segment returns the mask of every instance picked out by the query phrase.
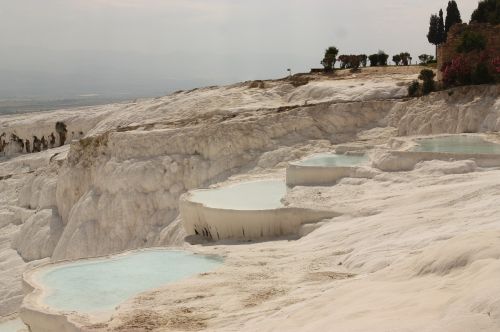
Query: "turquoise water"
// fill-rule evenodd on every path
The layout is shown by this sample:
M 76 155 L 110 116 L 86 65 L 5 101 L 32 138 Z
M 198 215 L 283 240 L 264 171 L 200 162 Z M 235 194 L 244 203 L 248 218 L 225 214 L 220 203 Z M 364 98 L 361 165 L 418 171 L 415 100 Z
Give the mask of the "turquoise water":
M 486 141 L 483 138 L 475 136 L 468 136 L 459 135 L 455 136 L 450 136 L 430 138 L 421 139 L 417 140 L 418 145 L 412 151 L 425 152 L 441 152 L 452 153 L 475 154 L 500 154 L 500 145 Z
M 22 321 L 21 319 L 14 319 L 16 320 L 11 320 L 4 322 L 0 322 L 0 332 L 16 332 L 26 327 Z
M 38 279 L 49 291 L 42 301 L 48 305 L 59 310 L 86 312 L 109 310 L 136 294 L 147 290 L 156 288 L 169 283 L 213 269 L 222 263 L 219 259 L 211 258 L 182 251 L 149 250 L 107 259 L 97 259 L 80 262 L 74 262 L 41 270 Z
M 201 203 L 208 207 L 225 209 L 242 210 L 261 210 L 274 209 L 284 207 L 280 200 L 286 195 L 286 184 L 280 180 L 265 180 L 261 181 L 246 182 L 214 189 L 202 190 L 192 192 L 191 200 L 195 202 Z
M 335 154 L 326 153 L 315 155 L 296 164 L 303 166 L 321 166 L 325 167 L 346 166 L 353 166 L 365 163 L 368 161 L 368 157 L 364 156 L 354 155 L 343 155 Z

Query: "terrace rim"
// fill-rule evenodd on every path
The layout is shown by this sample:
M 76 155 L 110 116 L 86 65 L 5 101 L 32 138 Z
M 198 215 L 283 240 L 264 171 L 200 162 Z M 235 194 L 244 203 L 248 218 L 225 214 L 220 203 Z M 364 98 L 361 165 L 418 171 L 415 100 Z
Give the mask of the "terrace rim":
M 76 259 L 70 259 L 53 262 L 48 262 L 24 272 L 22 276 L 22 285 L 25 296 L 22 303 L 19 313 L 20 318 L 29 328 L 31 332 L 81 332 L 86 331 L 85 325 L 101 322 L 107 320 L 115 310 L 104 310 L 97 313 L 80 313 L 73 311 L 60 310 L 52 307 L 44 303 L 43 299 L 47 291 L 43 284 L 38 279 L 37 274 L 50 267 L 63 266 L 68 263 L 81 262 L 102 259 L 114 259 L 138 253 L 152 251 L 169 251 L 188 252 L 194 255 L 202 255 L 209 258 L 223 261 L 225 257 L 218 255 L 208 254 L 198 250 L 176 247 L 169 248 L 163 247 L 154 247 L 150 248 L 141 248 L 120 253 Z M 138 293 L 130 298 L 137 297 Z M 147 291 L 155 290 L 154 288 Z

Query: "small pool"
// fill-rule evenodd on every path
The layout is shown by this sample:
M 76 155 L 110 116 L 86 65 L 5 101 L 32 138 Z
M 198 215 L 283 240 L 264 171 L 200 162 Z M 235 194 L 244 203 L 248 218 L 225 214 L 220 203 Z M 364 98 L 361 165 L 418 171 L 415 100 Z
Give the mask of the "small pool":
M 327 153 L 317 154 L 310 157 L 295 164 L 301 166 L 315 166 L 326 167 L 353 166 L 362 164 L 368 162 L 368 157 L 364 155 L 347 155 Z
M 454 136 L 449 136 L 419 139 L 415 142 L 419 144 L 411 150 L 413 151 L 422 152 L 438 152 L 451 153 L 474 154 L 500 154 L 500 144 L 497 144 L 487 141 L 480 137 L 476 136 L 471 136 L 458 135 Z
M 0 322 L 0 332 L 16 332 L 23 329 L 26 329 L 26 327 L 22 321 L 21 319 L 13 319 L 15 320 L 3 321 L 5 322 Z
M 35 274 L 36 279 L 48 290 L 43 299 L 44 303 L 58 310 L 71 311 L 77 311 L 87 313 L 110 310 L 134 295 L 147 290 L 156 288 L 169 283 L 213 269 L 222 263 L 220 259 L 194 254 L 183 251 L 161 250 L 147 250 L 108 258 L 76 262 L 44 268 Z
M 284 181 L 280 180 L 263 180 L 259 181 L 246 182 L 213 189 L 202 190 L 198 190 L 191 192 L 190 200 L 194 202 L 201 203 L 207 207 L 224 209 L 241 210 L 262 210 L 275 209 L 283 207 L 281 200 L 286 195 L 286 185 Z

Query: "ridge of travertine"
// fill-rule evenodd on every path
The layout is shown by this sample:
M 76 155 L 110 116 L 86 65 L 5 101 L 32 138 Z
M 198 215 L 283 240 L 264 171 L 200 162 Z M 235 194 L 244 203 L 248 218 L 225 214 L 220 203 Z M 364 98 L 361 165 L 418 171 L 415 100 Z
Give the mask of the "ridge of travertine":
M 320 80 L 296 87 L 286 81 L 266 82 L 264 88 L 252 88 L 247 84 L 199 89 L 159 98 L 88 108 L 15 116 L 0 117 L 0 130 L 14 132 L 20 136 L 47 133 L 56 121 L 66 121 L 70 132 L 83 132 L 85 138 L 73 141 L 71 145 L 30 155 L 13 156 L 0 162 L 0 177 L 10 177 L 0 181 L 1 194 L 0 201 L 0 262 L 1 268 L 0 315 L 16 311 L 21 298 L 21 292 L 16 283 L 30 260 L 37 264 L 48 258 L 55 260 L 103 255 L 141 247 L 165 245 L 184 245 L 182 230 L 178 225 L 178 197 L 186 191 L 223 181 L 236 174 L 247 173 L 256 176 L 281 169 L 286 162 L 314 152 L 331 149 L 333 145 L 362 139 L 374 144 L 383 144 L 390 135 L 406 135 L 498 131 L 500 126 L 499 86 L 482 86 L 435 93 L 419 99 L 404 99 L 407 84 L 414 75 L 372 79 Z

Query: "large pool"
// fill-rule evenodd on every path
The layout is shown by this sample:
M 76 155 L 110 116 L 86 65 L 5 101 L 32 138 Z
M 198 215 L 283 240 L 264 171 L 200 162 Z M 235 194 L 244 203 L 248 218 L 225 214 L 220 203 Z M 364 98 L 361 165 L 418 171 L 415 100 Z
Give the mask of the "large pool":
M 194 254 L 182 251 L 160 250 L 147 250 L 138 252 L 101 259 L 95 259 L 43 268 L 35 276 L 48 292 L 43 299 L 44 303 L 58 310 L 86 312 L 86 313 L 109 310 L 136 294 L 150 289 L 213 269 L 222 263 L 220 259 Z
M 283 207 L 281 200 L 286 195 L 286 185 L 284 181 L 280 180 L 262 180 L 260 181 L 245 182 L 234 185 L 231 185 L 213 189 L 202 190 L 198 190 L 191 192 L 190 201 L 201 203 L 207 207 L 224 209 L 241 210 L 262 210 L 275 209 Z
M 474 154 L 500 154 L 500 144 L 497 144 L 487 141 L 480 137 L 474 136 L 457 135 L 455 136 L 449 136 L 439 137 L 420 139 L 416 141 L 419 144 L 411 150 L 421 152 L 440 152 L 451 153 Z
M 349 166 L 353 166 L 362 164 L 368 162 L 368 157 L 361 155 L 347 155 L 327 153 L 314 155 L 295 164 L 302 166 L 315 166 L 328 167 Z
M 16 332 L 23 329 L 26 329 L 26 327 L 22 321 L 21 319 L 13 319 L 15 320 L 3 321 L 5 322 L 0 322 L 0 332 Z

